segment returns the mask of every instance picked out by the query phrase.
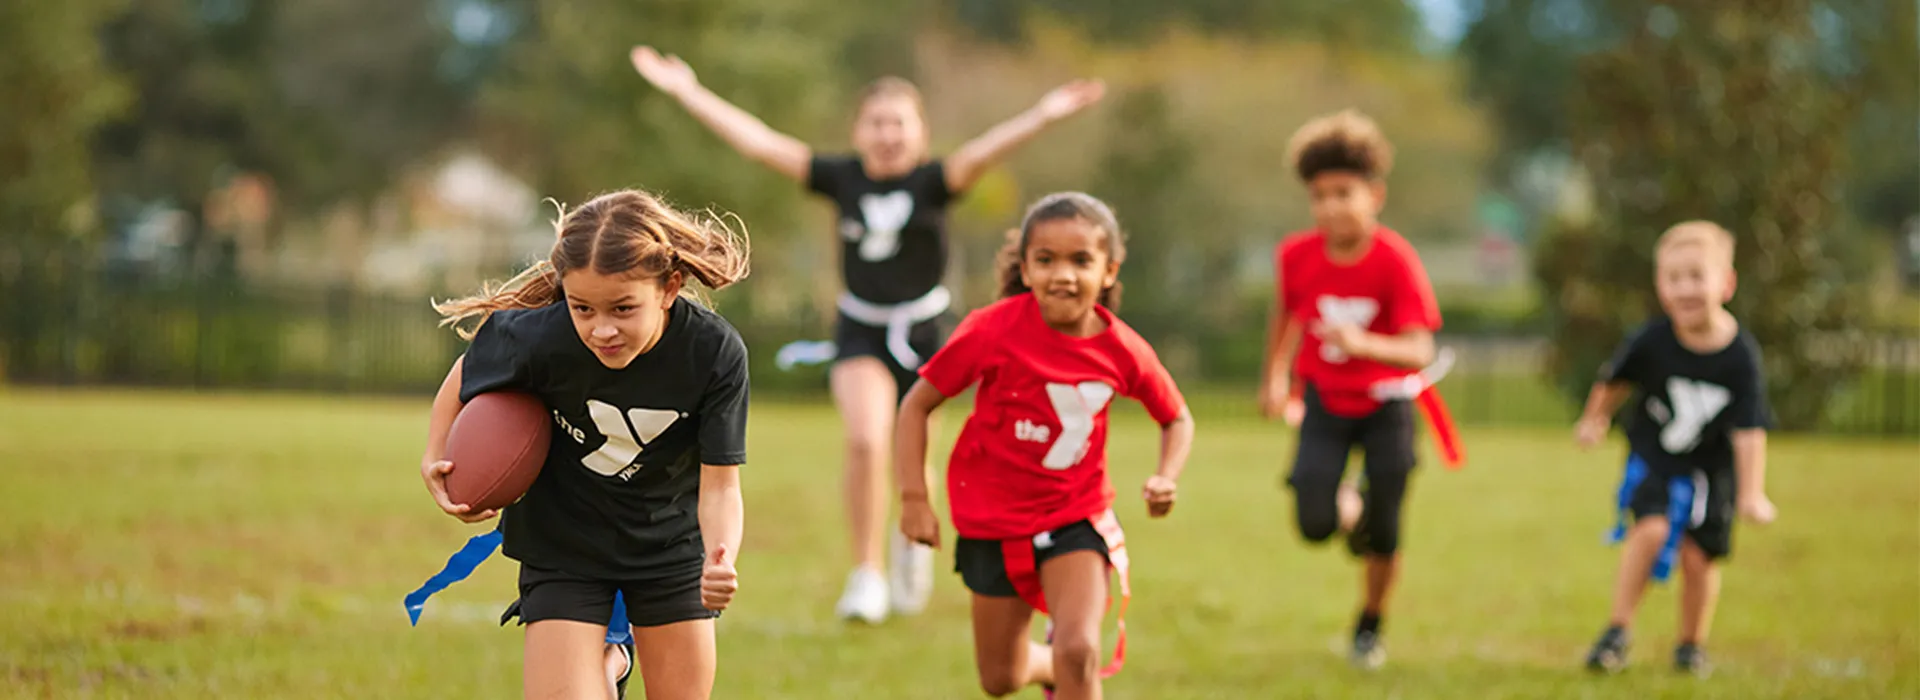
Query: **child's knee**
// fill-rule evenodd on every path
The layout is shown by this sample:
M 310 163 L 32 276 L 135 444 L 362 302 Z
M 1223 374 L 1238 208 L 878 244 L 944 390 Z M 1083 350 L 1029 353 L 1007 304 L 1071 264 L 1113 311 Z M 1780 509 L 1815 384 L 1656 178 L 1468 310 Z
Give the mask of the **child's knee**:
M 1010 667 L 993 669 L 983 668 L 979 669 L 979 680 L 983 691 L 991 697 L 1004 697 L 1018 692 L 1024 685 L 1024 680 Z
M 1092 634 L 1075 634 L 1063 635 L 1057 629 L 1052 645 L 1054 672 L 1056 678 L 1075 677 L 1085 680 L 1089 680 L 1097 676 L 1100 651 L 1100 641 L 1097 632 Z

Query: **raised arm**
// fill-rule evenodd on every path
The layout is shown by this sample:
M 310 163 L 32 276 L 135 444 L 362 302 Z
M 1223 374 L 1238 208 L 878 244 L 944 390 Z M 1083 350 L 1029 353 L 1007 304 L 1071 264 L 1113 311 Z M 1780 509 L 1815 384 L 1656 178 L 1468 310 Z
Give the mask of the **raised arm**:
M 637 72 L 663 92 L 673 97 L 698 120 L 743 155 L 803 184 L 808 177 L 812 151 L 804 142 L 773 129 L 756 117 L 721 98 L 700 84 L 692 69 L 677 56 L 663 55 L 650 46 L 637 46 L 631 50 L 631 60 Z
M 986 170 L 1048 127 L 1100 101 L 1104 95 L 1104 83 L 1097 80 L 1078 80 L 1056 88 L 1048 93 L 1034 106 L 999 124 L 964 144 L 945 160 L 946 184 L 950 192 L 962 192 L 970 188 Z

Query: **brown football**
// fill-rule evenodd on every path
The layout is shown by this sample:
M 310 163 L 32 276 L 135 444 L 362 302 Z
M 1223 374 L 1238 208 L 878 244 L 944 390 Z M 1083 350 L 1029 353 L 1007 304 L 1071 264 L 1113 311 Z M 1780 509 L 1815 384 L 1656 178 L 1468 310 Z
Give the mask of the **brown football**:
M 473 512 L 502 508 L 518 500 L 536 479 L 545 461 L 551 437 L 549 411 L 540 399 L 530 394 L 515 392 L 493 392 L 479 395 L 465 405 L 455 419 L 448 436 L 444 457 L 454 465 L 446 480 L 447 495 L 453 503 L 470 505 Z

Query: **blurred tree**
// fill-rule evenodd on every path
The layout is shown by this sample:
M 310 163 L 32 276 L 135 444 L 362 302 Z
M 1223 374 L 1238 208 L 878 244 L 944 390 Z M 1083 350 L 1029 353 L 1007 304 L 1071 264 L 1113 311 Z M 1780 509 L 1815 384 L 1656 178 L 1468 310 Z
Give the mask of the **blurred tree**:
M 1521 167 L 1545 153 L 1567 151 L 1575 122 L 1568 109 L 1587 85 L 1579 80 L 1578 61 L 1596 52 L 1616 48 L 1627 34 L 1641 30 L 1652 3 L 1618 3 L 1611 0 L 1462 0 L 1462 11 L 1474 19 L 1456 47 L 1469 69 L 1469 94 L 1492 110 L 1499 122 L 1499 148 L 1490 164 L 1493 176 L 1499 183 L 1522 178 Z M 1860 104 L 1845 127 L 1852 135 L 1845 179 L 1855 184 L 1848 191 L 1850 213 L 1891 234 L 1900 221 L 1920 211 L 1920 96 L 1920 49 L 1916 49 L 1916 4 L 1910 0 L 1811 0 L 1782 11 L 1801 12 L 1812 62 L 1832 80 L 1827 89 L 1848 90 Z M 1532 202 L 1537 207 L 1551 207 L 1550 200 Z
M 1736 232 L 1739 291 L 1730 307 L 1765 349 L 1775 409 L 1786 428 L 1814 428 L 1838 385 L 1859 367 L 1852 335 L 1860 288 L 1850 283 L 1846 246 L 1859 238 L 1833 234 L 1840 223 L 1847 135 L 1832 125 L 1851 123 L 1860 103 L 1859 92 L 1836 90 L 1819 64 L 1811 3 L 1806 0 L 1755 0 L 1734 4 L 1668 6 L 1644 0 L 1610 0 L 1605 10 L 1628 30 L 1617 45 L 1580 60 L 1577 79 L 1584 88 L 1571 105 L 1570 141 L 1593 179 L 1599 215 L 1590 221 L 1564 221 L 1538 249 L 1536 271 L 1553 317 L 1556 372 L 1569 395 L 1581 395 L 1606 355 L 1627 329 L 1657 311 L 1652 288 L 1653 242 L 1666 227 L 1687 219 L 1710 219 Z
M 281 201 L 296 214 L 310 214 L 338 202 L 364 200 L 384 191 L 407 166 L 464 133 L 466 100 L 458 77 L 445 75 L 443 60 L 455 47 L 442 4 L 433 0 L 333 0 L 305 3 L 256 3 L 239 1 L 130 0 L 128 10 L 106 24 L 101 35 L 109 60 L 130 80 L 138 97 L 134 110 L 102 130 L 94 151 L 105 189 L 119 196 L 169 202 L 196 216 L 208 192 L 225 184 L 224 172 L 263 171 L 275 181 Z
M 74 301 L 71 284 L 81 262 L 90 259 L 98 228 L 93 219 L 94 181 L 87 154 L 89 136 L 97 124 L 116 115 L 126 102 L 126 91 L 104 65 L 94 37 L 96 25 L 118 9 L 116 0 L 69 0 L 61 2 L 10 2 L 0 6 L 0 92 L 0 170 L 0 378 L 8 366 L 23 367 L 63 355 L 62 339 L 53 337 L 53 324 L 68 314 Z
M 949 0 L 951 14 L 979 35 L 1010 43 L 1029 40 L 1029 17 L 1042 13 L 1079 28 L 1097 40 L 1127 44 L 1153 40 L 1173 28 L 1187 28 L 1209 34 L 1259 40 L 1282 38 L 1357 48 L 1372 53 L 1394 53 L 1412 50 L 1418 46 L 1422 31 L 1418 12 L 1405 0 L 1351 0 L 1335 3 L 1305 3 L 1282 0 L 1190 0 L 1183 2 L 1161 2 L 1154 0 L 1128 0 L 1100 2 L 1081 0 Z

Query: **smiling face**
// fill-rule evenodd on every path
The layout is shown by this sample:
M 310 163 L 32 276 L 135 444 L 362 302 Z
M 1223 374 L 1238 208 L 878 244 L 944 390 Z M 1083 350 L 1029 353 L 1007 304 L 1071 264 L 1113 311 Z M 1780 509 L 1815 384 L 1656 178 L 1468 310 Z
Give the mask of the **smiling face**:
M 1082 218 L 1063 218 L 1041 221 L 1034 224 L 1028 234 L 1021 265 L 1021 278 L 1037 299 L 1044 319 L 1050 326 L 1073 335 L 1086 335 L 1092 311 L 1102 291 L 1113 285 L 1117 279 L 1119 264 L 1112 256 L 1108 237 L 1114 235 Z
M 1700 329 L 1711 324 L 1714 310 L 1731 299 L 1734 289 L 1733 272 L 1724 255 L 1719 255 L 1709 243 L 1691 241 L 1661 247 L 1656 257 L 1656 293 L 1662 308 L 1677 328 Z
M 561 279 L 570 316 L 580 339 L 606 367 L 621 369 L 652 348 L 666 328 L 670 309 L 679 292 L 680 278 L 676 272 L 664 283 L 656 279 L 603 274 L 589 269 L 568 271 Z
M 883 92 L 869 97 L 862 102 L 853 131 L 852 142 L 869 176 L 879 180 L 905 176 L 920 163 L 928 149 L 928 137 L 917 99 L 909 94 Z

